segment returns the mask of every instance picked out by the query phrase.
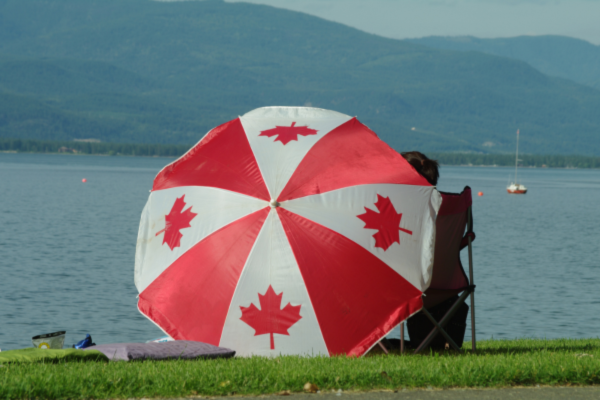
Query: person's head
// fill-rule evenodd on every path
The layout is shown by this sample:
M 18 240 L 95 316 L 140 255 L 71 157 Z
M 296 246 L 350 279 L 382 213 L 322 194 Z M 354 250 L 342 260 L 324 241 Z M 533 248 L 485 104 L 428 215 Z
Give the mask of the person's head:
M 409 152 L 404 152 L 400 154 L 416 169 L 416 171 L 428 180 L 427 181 L 434 186 L 438 184 L 437 183 L 439 176 L 439 165 L 437 161 L 430 159 L 423 154 L 417 151 L 413 151 Z

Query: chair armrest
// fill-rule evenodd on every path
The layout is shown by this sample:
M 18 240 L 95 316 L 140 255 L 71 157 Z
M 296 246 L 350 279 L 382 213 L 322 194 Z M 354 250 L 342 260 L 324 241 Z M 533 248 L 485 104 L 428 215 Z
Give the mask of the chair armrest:
M 473 242 L 476 238 L 476 236 L 474 232 L 467 232 L 463 238 L 462 239 L 460 245 L 460 251 L 468 245 L 468 239 L 471 238 L 471 242 Z

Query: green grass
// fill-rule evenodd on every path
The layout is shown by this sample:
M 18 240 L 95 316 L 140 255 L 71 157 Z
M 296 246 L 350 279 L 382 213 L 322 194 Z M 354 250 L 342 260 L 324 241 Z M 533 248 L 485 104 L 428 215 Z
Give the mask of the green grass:
M 569 340 L 526 340 L 478 342 L 479 353 L 459 355 L 452 352 L 430 353 L 422 355 L 374 354 L 361 358 L 336 357 L 330 358 L 319 357 L 309 358 L 290 356 L 269 359 L 257 357 L 222 360 L 119 362 L 72 362 L 37 364 L 20 364 L 4 365 L 0 370 L 0 399 L 37 398 L 41 399 L 175 397 L 195 395 L 266 394 L 288 390 L 299 393 L 306 382 L 313 382 L 323 391 L 397 390 L 401 388 L 427 388 L 494 387 L 532 385 L 585 385 L 600 384 L 600 339 Z

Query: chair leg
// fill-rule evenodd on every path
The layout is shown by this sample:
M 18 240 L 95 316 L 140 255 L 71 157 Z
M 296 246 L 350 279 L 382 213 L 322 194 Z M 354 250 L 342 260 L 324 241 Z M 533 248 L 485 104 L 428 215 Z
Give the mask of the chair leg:
M 405 339 L 404 334 L 404 326 L 405 322 L 401 322 L 400 327 L 400 353 L 403 354 L 404 352 L 404 348 L 405 342 L 404 344 Z
M 473 292 L 470 299 L 471 305 L 471 321 L 472 341 L 472 352 L 476 352 L 476 343 L 475 322 L 475 307 L 474 292 Z
M 426 309 L 421 310 L 435 326 L 434 330 L 438 330 L 446 339 L 450 345 L 456 349 L 459 353 L 462 353 L 462 351 L 449 335 L 447 333 L 431 315 Z
M 472 243 L 472 239 L 470 235 L 468 238 L 468 248 L 469 270 L 469 282 L 473 290 L 472 291 L 470 302 L 471 302 L 471 320 L 472 342 L 472 351 L 476 353 L 476 345 L 475 322 L 475 312 L 474 289 L 474 281 L 473 264 Z M 468 210 L 468 231 L 471 232 L 473 231 L 473 226 L 472 207 L 470 206 Z
M 379 347 L 383 350 L 386 355 L 388 355 L 388 351 L 381 341 L 378 342 Z
M 438 333 L 442 333 L 446 339 L 450 339 L 449 342 L 456 349 L 460 352 L 462 351 L 451 339 L 448 335 L 443 329 L 447 323 L 454 315 L 460 305 L 465 301 L 466 297 L 473 293 L 473 289 L 474 288 L 470 287 L 465 290 L 439 322 L 439 323 L 427 312 L 425 308 L 422 309 L 423 313 L 434 323 L 434 328 L 418 347 L 415 351 L 414 354 L 418 353 L 431 343 L 432 340 L 436 337 Z

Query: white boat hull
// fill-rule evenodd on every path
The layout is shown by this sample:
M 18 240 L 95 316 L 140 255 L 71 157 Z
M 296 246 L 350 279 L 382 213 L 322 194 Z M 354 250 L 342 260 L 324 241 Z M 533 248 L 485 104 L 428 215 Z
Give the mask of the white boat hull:
M 527 188 L 523 185 L 521 184 L 517 184 L 513 183 L 507 187 L 507 192 L 510 194 L 524 194 L 527 192 Z

